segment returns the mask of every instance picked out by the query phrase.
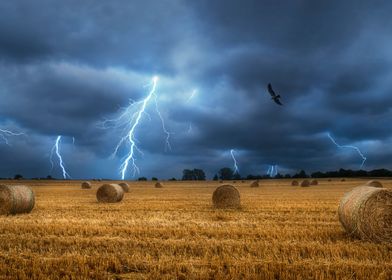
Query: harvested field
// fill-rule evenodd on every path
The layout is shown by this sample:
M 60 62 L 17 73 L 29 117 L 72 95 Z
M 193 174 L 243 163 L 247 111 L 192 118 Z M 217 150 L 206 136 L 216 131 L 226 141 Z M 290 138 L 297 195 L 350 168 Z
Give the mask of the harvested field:
M 25 181 L 16 183 L 32 186 L 36 196 L 36 205 L 31 213 L 12 216 L 0 216 L 0 279 L 57 279 L 61 278 L 86 279 L 293 279 L 392 279 L 392 244 L 361 241 L 349 236 L 340 225 L 337 210 L 343 194 L 355 187 L 364 184 L 367 180 L 348 180 L 344 182 L 336 181 L 307 188 L 293 188 L 290 180 L 262 180 L 263 188 L 249 188 L 249 182 L 236 186 L 241 194 L 241 210 L 214 209 L 211 199 L 213 191 L 219 186 L 219 182 L 164 182 L 165 188 L 155 188 L 152 182 L 129 182 L 133 195 L 126 194 L 120 203 L 104 204 L 96 202 L 96 186 L 89 190 L 81 190 L 81 181 Z M 380 180 L 386 188 L 392 188 L 392 181 Z M 16 182 L 3 182 L 9 186 Z

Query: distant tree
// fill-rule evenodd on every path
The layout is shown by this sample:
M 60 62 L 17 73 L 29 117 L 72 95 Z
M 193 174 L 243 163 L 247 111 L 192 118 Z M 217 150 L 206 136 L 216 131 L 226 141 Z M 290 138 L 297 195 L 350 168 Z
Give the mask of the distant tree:
M 45 178 L 48 180 L 53 180 L 53 177 L 50 175 L 49 175 Z
M 193 176 L 195 180 L 203 181 L 206 180 L 206 176 L 204 171 L 201 169 L 194 169 L 193 172 Z
M 169 179 L 169 181 L 177 181 L 177 179 L 173 177 L 174 178 Z
M 145 177 L 142 177 L 138 178 L 138 181 L 147 181 L 147 178 Z
M 390 177 L 392 176 L 392 172 L 386 169 L 375 169 L 377 170 L 373 170 L 369 172 L 368 171 L 368 175 L 371 177 Z
M 293 176 L 291 177 L 296 178 L 307 178 L 308 176 L 304 170 L 301 170 L 301 171 Z
M 242 179 L 241 175 L 237 172 L 233 175 L 233 179 L 236 180 L 241 180 Z
M 219 174 L 219 178 L 222 180 L 232 180 L 233 178 L 234 172 L 231 168 L 225 167 L 223 168 L 221 168 L 218 173 Z
M 183 172 L 182 180 L 186 181 L 189 180 L 195 180 L 194 174 L 193 170 L 188 169 L 184 169 Z
M 364 170 L 360 170 L 358 171 L 357 172 L 357 177 L 367 177 L 368 176 L 368 172 Z
M 279 173 L 278 172 L 275 176 L 276 179 L 281 179 L 284 177 Z
M 322 172 L 315 172 L 311 174 L 311 177 L 314 178 L 325 178 L 326 176 L 326 174 Z
M 206 180 L 206 176 L 204 171 L 201 169 L 194 169 L 192 170 L 188 169 L 184 169 L 183 172 L 182 180 L 186 181 L 187 180 Z
M 154 177 L 153 176 L 151 180 L 154 181 L 158 181 L 158 178 Z
M 288 179 L 292 177 L 291 176 L 290 174 L 286 174 L 285 173 L 284 178 Z
M 213 178 L 214 181 L 218 181 L 218 179 L 219 179 L 217 174 L 215 174 Z
M 15 180 L 19 180 L 23 179 L 23 176 L 20 174 L 16 174 L 14 177 Z

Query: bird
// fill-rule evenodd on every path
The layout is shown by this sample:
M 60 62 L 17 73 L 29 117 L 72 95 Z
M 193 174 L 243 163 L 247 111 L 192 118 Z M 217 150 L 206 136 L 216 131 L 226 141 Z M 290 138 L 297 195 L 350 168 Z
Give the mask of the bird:
M 269 82 L 268 87 L 268 92 L 270 93 L 271 97 L 271 99 L 273 99 L 275 103 L 279 105 L 283 105 L 280 100 L 279 98 L 281 98 L 281 96 L 276 94 L 272 88 L 271 84 Z

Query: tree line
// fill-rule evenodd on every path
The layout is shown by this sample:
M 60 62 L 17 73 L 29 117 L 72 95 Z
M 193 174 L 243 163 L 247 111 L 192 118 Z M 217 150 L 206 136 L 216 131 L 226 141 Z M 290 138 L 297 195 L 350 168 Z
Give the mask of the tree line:
M 336 171 L 331 171 L 323 172 L 319 171 L 308 174 L 303 170 L 300 171 L 292 175 L 290 174 L 282 174 L 278 173 L 276 176 L 272 177 L 268 175 L 256 175 L 250 174 L 246 176 L 242 176 L 229 167 L 223 167 L 211 178 L 214 180 L 238 180 L 273 179 L 280 179 L 284 178 L 288 179 L 293 178 L 324 178 L 347 177 L 347 178 L 354 177 L 392 177 L 392 171 L 387 169 L 375 169 L 370 171 L 360 170 L 340 169 Z M 202 181 L 207 180 L 204 170 L 195 168 L 195 169 L 183 169 L 181 181 Z M 30 178 L 34 180 L 56 180 L 52 176 L 48 175 L 47 177 L 39 178 Z M 12 179 L 19 180 L 24 179 L 23 175 L 17 174 L 12 178 L 0 178 L 0 179 Z M 137 181 L 148 181 L 148 178 L 144 177 L 139 177 Z M 152 177 L 151 181 L 158 181 L 158 177 Z M 178 179 L 173 177 L 168 181 L 175 181 Z M 107 181 L 111 179 L 103 179 Z

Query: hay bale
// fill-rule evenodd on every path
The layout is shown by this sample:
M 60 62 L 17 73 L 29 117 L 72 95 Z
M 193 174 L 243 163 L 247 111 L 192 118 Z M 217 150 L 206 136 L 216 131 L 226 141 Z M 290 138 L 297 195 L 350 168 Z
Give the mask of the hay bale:
M 129 185 L 125 182 L 121 182 L 120 184 L 119 182 L 119 186 L 121 186 L 124 192 L 127 193 L 128 193 L 130 189 Z
M 81 186 L 82 189 L 91 189 L 92 188 L 92 184 L 90 182 L 86 181 L 82 183 Z
M 310 183 L 310 185 L 318 185 L 318 181 L 315 179 L 313 179 Z
M 98 202 L 110 203 L 114 203 L 119 202 L 123 199 L 124 193 L 122 187 L 117 184 L 105 184 L 98 188 L 96 195 Z
M 259 181 L 257 180 L 258 181 L 253 181 L 250 185 L 250 187 L 259 187 L 260 185 L 259 186 Z
M 163 185 L 159 182 L 158 181 L 155 185 L 155 188 L 163 188 Z
M 333 179 L 328 179 L 328 182 L 331 182 L 332 180 Z
M 35 203 L 35 195 L 33 191 L 30 187 L 22 185 L 12 186 L 0 185 L 0 214 L 5 215 L 23 213 L 30 213 L 34 207 Z
M 212 198 L 213 205 L 217 208 L 236 208 L 240 207 L 240 194 L 239 192 L 234 186 L 230 185 L 222 185 L 217 188 L 214 192 Z
M 310 185 L 310 184 L 309 180 L 306 179 L 301 182 L 301 187 L 309 187 Z
M 374 180 L 370 180 L 372 181 L 369 181 L 364 185 L 369 186 L 370 186 L 378 188 L 383 188 L 383 186 L 381 182 Z
M 299 182 L 297 180 L 293 180 L 291 183 L 291 186 L 299 186 Z
M 341 178 L 341 182 L 345 182 L 347 180 L 343 178 L 342 180 Z
M 366 186 L 360 186 L 345 194 L 340 203 L 338 211 L 340 221 L 345 230 L 351 235 L 364 240 L 368 240 L 376 242 L 392 242 L 392 190 L 385 189 Z

